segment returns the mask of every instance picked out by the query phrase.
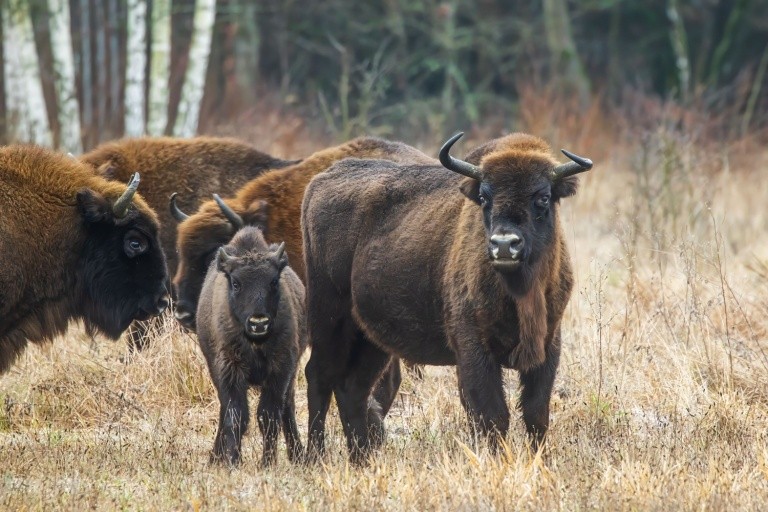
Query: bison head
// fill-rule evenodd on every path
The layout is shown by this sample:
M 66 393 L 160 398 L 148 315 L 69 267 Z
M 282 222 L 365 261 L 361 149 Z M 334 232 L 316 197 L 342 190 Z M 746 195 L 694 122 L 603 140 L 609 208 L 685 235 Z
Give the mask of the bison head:
M 519 296 L 525 295 L 532 284 L 537 262 L 553 243 L 556 231 L 556 211 L 560 199 L 573 195 L 577 187 L 577 179 L 574 175 L 592 168 L 592 161 L 562 150 L 573 162 L 556 165 L 548 154 L 549 148 L 542 140 L 531 136 L 514 135 L 504 139 L 484 155 L 478 166 L 449 156 L 450 148 L 464 133 L 457 133 L 441 147 L 439 156 L 441 163 L 448 169 L 466 176 L 460 187 L 461 192 L 480 208 L 485 229 L 488 259 L 494 270 L 504 275 L 513 293 Z
M 81 287 L 81 299 L 86 327 L 91 331 L 97 329 L 116 339 L 135 320 L 143 320 L 163 312 L 168 304 L 166 284 L 168 278 L 165 259 L 158 238 L 159 225 L 154 213 L 142 202 L 137 205 L 134 196 L 139 184 L 138 172 L 133 177 L 124 193 L 114 203 L 101 193 L 89 188 L 81 189 L 77 195 L 77 204 L 86 234 L 85 243 L 80 258 L 78 282 Z
M 234 233 L 244 225 L 244 220 L 215 193 L 214 201 L 203 204 L 198 212 L 190 216 L 181 211 L 176 204 L 176 194 L 172 194 L 169 205 L 172 216 L 180 223 L 177 230 L 177 251 L 179 259 L 177 270 L 173 282 L 176 300 L 174 314 L 177 320 L 186 328 L 195 331 L 196 312 L 198 301 L 208 267 L 216 256 L 219 248 L 230 241 Z M 263 215 L 265 204 L 260 203 L 248 218 L 258 225 L 265 223 Z
M 261 343 L 267 340 L 272 329 L 277 315 L 279 299 L 279 282 L 282 270 L 289 264 L 284 251 L 285 243 L 267 246 L 259 228 L 247 227 L 240 231 L 230 245 L 220 248 L 218 252 L 217 269 L 226 275 L 228 283 L 228 300 L 230 313 L 242 327 L 247 338 L 254 343 Z

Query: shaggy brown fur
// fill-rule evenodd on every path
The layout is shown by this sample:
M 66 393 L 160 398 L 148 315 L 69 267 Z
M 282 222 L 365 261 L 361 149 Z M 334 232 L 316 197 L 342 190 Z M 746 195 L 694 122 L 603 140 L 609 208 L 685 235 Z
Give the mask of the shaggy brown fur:
M 513 134 L 477 148 L 468 158 L 478 165 L 480 179 L 464 178 L 440 166 L 401 165 L 380 160 L 344 160 L 314 179 L 307 188 L 302 215 L 305 250 L 308 320 L 312 354 L 307 367 L 311 456 L 323 452 L 324 423 L 331 393 L 335 393 L 351 456 L 360 462 L 377 440 L 370 437 L 382 428 L 366 411 L 366 399 L 393 355 L 420 364 L 457 365 L 461 400 L 475 428 L 490 436 L 493 447 L 509 428 L 509 415 L 502 383 L 502 368 L 518 369 L 522 385 L 521 404 L 525 426 L 536 442 L 541 440 L 549 424 L 549 401 L 560 354 L 560 321 L 573 285 L 570 262 L 558 218 L 559 200 L 576 193 L 577 177 L 551 177 L 555 162 L 545 141 L 525 134 Z M 515 235 L 515 247 L 502 248 Z
M 316 153 L 299 163 L 280 171 L 270 172 L 249 182 L 232 197 L 223 199 L 231 209 L 242 217 L 245 223 L 263 227 L 266 239 L 271 242 L 286 241 L 286 251 L 291 255 L 295 272 L 304 280 L 303 249 L 300 225 L 300 212 L 306 186 L 313 177 L 341 159 L 351 157 L 384 159 L 400 163 L 435 163 L 434 159 L 407 145 L 375 138 L 363 137 Z M 174 286 L 178 299 L 177 304 L 191 314 L 195 311 L 200 290 L 206 270 L 218 247 L 228 242 L 237 230 L 224 216 L 216 203 L 210 200 L 202 204 L 198 212 L 178 226 L 177 250 L 179 255 L 178 269 L 174 277 Z
M 231 195 L 250 180 L 269 169 L 278 169 L 297 162 L 278 159 L 260 151 L 251 145 L 237 139 L 202 136 L 188 139 L 165 137 L 150 137 L 126 139 L 106 143 L 81 156 L 81 160 L 96 169 L 100 175 L 107 179 L 125 183 L 133 173 L 140 172 L 142 179 L 142 192 L 146 201 L 158 214 L 160 221 L 162 246 L 167 258 L 170 274 L 174 275 L 177 266 L 176 247 L 176 223 L 169 212 L 168 201 L 171 193 L 179 192 L 178 203 L 182 210 L 194 212 L 203 201 L 210 199 L 212 193 Z
M 292 259 L 292 268 L 304 281 L 303 249 L 300 225 L 300 212 L 305 188 L 314 176 L 324 171 L 335 162 L 348 157 L 379 158 L 401 163 L 435 164 L 435 160 L 407 145 L 375 138 L 364 137 L 315 153 L 300 163 L 279 171 L 269 172 L 250 182 L 225 202 L 235 212 L 241 216 L 246 224 L 258 225 L 264 228 L 265 239 L 270 242 L 286 242 L 286 251 Z M 205 272 L 219 247 L 231 239 L 237 228 L 228 222 L 215 202 L 209 201 L 202 205 L 198 212 L 178 226 L 178 242 L 179 266 L 173 281 L 177 299 L 175 305 L 177 318 L 185 327 L 195 330 L 195 313 Z M 395 362 L 385 371 L 386 375 L 374 395 L 385 416 L 397 393 L 401 379 L 399 362 Z
M 0 149 L 0 303 L 0 373 L 7 370 L 29 341 L 36 343 L 44 341 L 64 332 L 70 320 L 81 319 L 89 331 L 101 331 L 116 339 L 134 318 L 145 318 L 167 304 L 165 284 L 167 273 L 158 238 L 158 217 L 139 195 L 135 195 L 126 216 L 118 218 L 113 214 L 112 205 L 126 190 L 126 184 L 104 180 L 76 159 L 34 146 L 10 146 Z

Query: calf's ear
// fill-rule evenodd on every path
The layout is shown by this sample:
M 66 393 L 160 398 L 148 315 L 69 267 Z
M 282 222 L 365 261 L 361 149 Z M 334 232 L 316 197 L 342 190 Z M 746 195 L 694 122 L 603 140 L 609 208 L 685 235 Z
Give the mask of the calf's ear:
M 460 191 L 469 199 L 475 203 L 479 205 L 480 204 L 479 195 L 480 183 L 478 180 L 471 178 L 465 178 L 461 183 L 460 187 Z
M 111 205 L 102 195 L 90 189 L 86 188 L 81 190 L 77 194 L 77 205 L 78 211 L 85 221 L 87 223 L 112 222 L 114 218 Z

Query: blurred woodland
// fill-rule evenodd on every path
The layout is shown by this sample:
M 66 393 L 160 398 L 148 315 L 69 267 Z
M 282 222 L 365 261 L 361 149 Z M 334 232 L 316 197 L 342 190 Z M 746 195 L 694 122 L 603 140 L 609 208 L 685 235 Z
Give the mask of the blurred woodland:
M 353 0 L 172 0 L 0 0 L 2 21 L 0 143 L 22 140 L 54 145 L 76 153 L 122 135 L 169 134 L 185 136 L 215 131 L 216 127 L 256 124 L 265 108 L 292 115 L 339 140 L 363 133 L 403 138 L 428 132 L 436 140 L 460 127 L 514 129 L 523 103 L 534 97 L 620 111 L 625 118 L 642 107 L 639 96 L 723 119 L 717 136 L 726 139 L 764 131 L 768 125 L 768 3 L 764 0 L 539 0 L 388 0 L 365 2 Z

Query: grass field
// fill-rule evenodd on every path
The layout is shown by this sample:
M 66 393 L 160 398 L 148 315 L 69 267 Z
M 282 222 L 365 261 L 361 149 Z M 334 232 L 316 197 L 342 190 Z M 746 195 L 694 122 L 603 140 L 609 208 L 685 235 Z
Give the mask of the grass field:
M 579 193 L 563 205 L 562 218 L 576 272 L 576 285 L 563 324 L 563 357 L 552 402 L 552 421 L 546 448 L 538 454 L 527 451 L 522 421 L 516 416 L 503 453 L 496 457 L 472 439 L 458 397 L 454 368 L 428 367 L 422 381 L 406 373 L 399 397 L 387 421 L 388 438 L 384 448 L 365 469 L 348 465 L 341 428 L 333 407 L 328 453 L 323 465 L 305 467 L 288 464 L 283 443 L 276 468 L 260 469 L 261 440 L 255 429 L 244 440 L 243 464 L 236 471 L 208 465 L 219 407 L 195 339 L 178 330 L 171 319 L 160 322 L 151 348 L 129 359 L 125 343 L 88 339 L 77 327 L 51 345 L 30 348 L 9 373 L 0 378 L 0 509 L 349 510 L 580 510 L 763 510 L 768 502 L 768 199 L 764 169 L 768 168 L 768 151 L 747 139 L 731 144 L 706 143 L 691 132 L 661 124 L 600 139 L 613 128 L 588 126 L 571 138 L 527 123 L 528 129 L 595 159 L 596 168 L 582 177 Z M 306 383 L 302 374 L 298 382 L 298 418 L 306 444 Z M 516 373 L 507 371 L 508 402 L 514 407 L 517 392 Z

